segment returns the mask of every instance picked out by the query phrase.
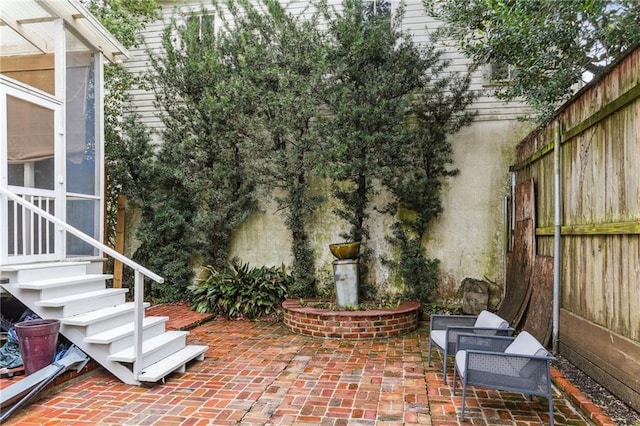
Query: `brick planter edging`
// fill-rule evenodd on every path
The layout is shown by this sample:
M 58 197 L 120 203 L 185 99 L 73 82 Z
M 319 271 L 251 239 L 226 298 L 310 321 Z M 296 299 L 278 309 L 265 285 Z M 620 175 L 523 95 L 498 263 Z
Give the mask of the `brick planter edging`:
M 583 393 L 566 379 L 560 371 L 552 367 L 551 370 L 551 377 L 553 382 L 569 399 L 575 405 L 597 426 L 615 426 L 616 424 L 601 408 L 592 402 L 590 398 Z
M 284 325 L 293 332 L 321 338 L 361 339 L 384 338 L 398 336 L 414 330 L 418 327 L 420 302 L 406 301 L 396 308 L 388 309 L 357 311 L 335 311 L 304 306 L 300 305 L 300 299 L 288 299 L 283 302 L 284 318 Z M 304 299 L 311 302 L 319 300 Z

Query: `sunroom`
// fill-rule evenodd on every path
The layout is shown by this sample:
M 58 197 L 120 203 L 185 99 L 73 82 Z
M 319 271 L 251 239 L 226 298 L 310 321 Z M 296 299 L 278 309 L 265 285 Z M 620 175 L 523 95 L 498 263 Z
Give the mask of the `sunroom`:
M 99 241 L 103 232 L 103 165 L 104 145 L 102 135 L 103 64 L 105 59 L 114 62 L 128 53 L 77 1 L 12 0 L 0 4 L 0 129 L 0 188 L 10 191 Z M 58 260 L 73 257 L 98 256 L 96 249 L 74 237 L 57 231 L 53 223 L 37 219 L 18 204 L 4 198 L 0 208 L 1 226 L 0 265 Z

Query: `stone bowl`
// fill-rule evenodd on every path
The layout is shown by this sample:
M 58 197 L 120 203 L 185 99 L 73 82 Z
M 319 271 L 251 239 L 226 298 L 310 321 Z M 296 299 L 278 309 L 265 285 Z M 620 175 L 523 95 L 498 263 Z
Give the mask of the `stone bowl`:
M 336 258 L 340 260 L 349 259 L 353 259 L 357 257 L 359 253 L 360 246 L 360 242 L 352 242 L 350 243 L 344 243 L 330 244 L 329 247 L 331 252 Z

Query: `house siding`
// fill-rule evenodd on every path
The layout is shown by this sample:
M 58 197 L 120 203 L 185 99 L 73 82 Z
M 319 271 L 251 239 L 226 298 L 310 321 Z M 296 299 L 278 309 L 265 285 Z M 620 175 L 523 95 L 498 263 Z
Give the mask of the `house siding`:
M 150 63 L 147 49 L 156 52 L 161 52 L 161 39 L 163 29 L 170 21 L 176 10 L 190 11 L 188 10 L 212 9 L 210 3 L 197 0 L 186 0 L 182 1 L 161 1 L 162 7 L 162 19 L 148 25 L 143 35 L 144 42 L 138 47 L 130 49 L 131 57 L 125 64 L 127 69 L 136 74 L 146 74 L 150 69 Z M 478 112 L 477 121 L 513 120 L 526 115 L 528 111 L 524 104 L 516 102 L 504 102 L 491 95 L 492 87 L 487 85 L 481 69 L 473 73 L 471 89 L 482 93 L 471 107 Z M 430 34 L 443 24 L 426 15 L 421 0 L 409 0 L 405 2 L 406 12 L 403 22 L 403 29 L 410 32 L 415 42 L 419 44 L 429 42 Z M 141 121 L 157 132 L 161 131 L 163 127 L 154 104 L 154 95 L 152 91 L 139 89 L 130 91 L 134 98 L 134 106 L 140 115 Z M 443 59 L 450 61 L 448 72 L 461 73 L 466 72 L 471 61 L 455 49 L 452 42 L 450 46 L 442 46 L 443 53 Z M 308 7 L 308 2 L 304 1 L 286 1 L 287 9 L 293 13 L 303 13 Z M 159 135 L 155 134 L 154 139 L 159 140 Z
M 443 192 L 444 214 L 432 225 L 425 243 L 429 255 L 441 259 L 442 298 L 453 298 L 460 282 L 466 277 L 487 278 L 496 284 L 495 294 L 500 295 L 503 278 L 502 260 L 504 253 L 501 240 L 504 221 L 502 209 L 504 195 L 509 193 L 509 175 L 506 171 L 513 158 L 513 146 L 531 129 L 531 125 L 518 119 L 529 112 L 521 103 L 505 103 L 487 93 L 482 70 L 473 73 L 472 90 L 483 92 L 472 106 L 478 113 L 476 121 L 451 138 L 455 154 L 455 165 L 462 173 L 447 181 Z M 265 199 L 262 213 L 254 215 L 248 223 L 236 232 L 232 246 L 232 253 L 254 265 L 278 265 L 291 262 L 289 233 L 275 207 Z M 134 73 L 145 74 L 150 68 L 147 50 L 159 52 L 162 30 L 170 20 L 175 8 L 197 10 L 208 3 L 197 0 L 164 1 L 162 19 L 148 26 L 144 34 L 144 45 L 131 51 L 132 57 L 125 66 Z M 346 227 L 327 211 L 326 217 L 318 217 L 319 228 L 313 238 L 317 259 L 317 276 L 326 285 L 330 285 L 332 259 L 327 248 L 328 243 L 340 241 L 339 235 Z M 428 43 L 430 33 L 442 24 L 425 14 L 421 0 L 407 0 L 403 28 L 411 33 L 416 43 Z M 131 92 L 141 121 L 154 131 L 153 139 L 161 144 L 162 124 L 157 115 L 152 91 L 136 90 Z M 390 224 L 388 219 L 372 212 L 371 235 L 380 236 L 368 243 L 378 255 L 391 250 L 382 237 Z M 442 46 L 444 58 L 450 61 L 448 72 L 465 72 L 470 62 L 452 46 Z M 387 282 L 389 278 L 387 269 L 378 264 L 372 270 L 372 280 L 376 283 Z M 309 2 L 303 1 L 290 1 L 285 4 L 292 13 L 303 13 Z M 327 183 L 318 185 L 329 194 Z

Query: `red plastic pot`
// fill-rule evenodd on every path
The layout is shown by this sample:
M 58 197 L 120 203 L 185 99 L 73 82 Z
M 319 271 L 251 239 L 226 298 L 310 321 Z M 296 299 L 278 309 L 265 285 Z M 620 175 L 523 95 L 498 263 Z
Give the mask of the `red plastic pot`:
M 15 324 L 15 328 L 17 335 L 26 375 L 29 375 L 53 363 L 55 357 L 60 321 L 56 319 L 40 319 L 36 320 L 25 321 Z

